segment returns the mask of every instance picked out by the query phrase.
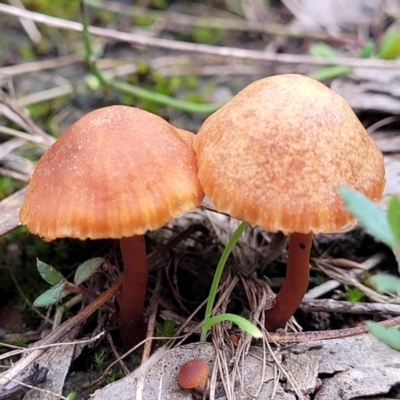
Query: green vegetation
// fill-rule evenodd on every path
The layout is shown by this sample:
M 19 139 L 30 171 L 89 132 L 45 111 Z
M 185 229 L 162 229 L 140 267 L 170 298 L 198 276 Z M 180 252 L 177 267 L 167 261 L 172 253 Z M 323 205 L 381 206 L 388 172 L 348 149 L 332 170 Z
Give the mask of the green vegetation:
M 16 337 L 12 343 L 12 345 L 19 347 L 27 347 L 27 344 L 24 338 L 18 336 L 17 339 Z
M 63 0 L 59 0 L 56 2 L 45 0 L 22 0 L 22 2 L 26 8 L 41 13 L 68 19 L 76 19 L 79 15 L 80 8 L 79 7 L 79 3 L 75 1 Z
M 76 392 L 72 392 L 68 394 L 67 397 L 68 400 L 78 400 L 78 396 Z
M 357 218 L 361 225 L 378 240 L 384 243 L 392 249 L 400 268 L 400 199 L 396 196 L 391 197 L 387 211 L 381 208 L 363 195 L 349 188 L 341 187 L 339 191 L 349 211 Z M 400 351 L 400 332 L 397 327 L 391 328 L 386 328 L 372 322 L 368 322 L 367 325 L 371 332 L 380 340 L 396 350 Z M 392 293 L 396 295 L 400 292 L 400 278 L 395 276 L 391 276 L 384 274 L 378 274 L 369 278 L 369 282 L 379 293 Z
M 93 367 L 95 371 L 102 371 L 105 367 L 105 352 L 102 350 L 95 353 L 93 359 Z
M 220 280 L 227 260 L 233 249 L 237 243 L 241 235 L 249 225 L 247 222 L 242 222 L 234 232 L 226 246 L 221 256 L 215 272 L 207 301 L 205 316 L 202 326 L 200 339 L 202 342 L 206 341 L 208 332 L 214 324 L 226 321 L 231 321 L 243 330 L 256 338 L 262 338 L 262 332 L 256 326 L 246 319 L 237 315 L 231 314 L 220 314 L 212 317 L 212 311 L 217 293 Z
M 83 37 L 85 52 L 85 57 L 91 73 L 97 80 L 97 86 L 102 86 L 107 87 L 122 93 L 125 95 L 129 95 L 141 101 L 149 101 L 164 106 L 175 108 L 175 109 L 191 113 L 209 114 L 217 110 L 222 104 L 206 104 L 192 102 L 175 98 L 166 93 L 168 90 L 166 83 L 163 79 L 158 78 L 156 73 L 152 74 L 156 85 L 155 89 L 149 90 L 142 86 L 133 85 L 128 82 L 114 79 L 111 79 L 98 68 L 97 61 L 98 56 L 93 52 L 92 45 L 89 35 L 88 28 L 88 21 L 83 0 L 81 0 L 81 4 L 83 24 Z
M 13 193 L 17 190 L 23 187 L 23 183 L 7 176 L 0 176 L 0 200 L 8 196 Z
M 352 287 L 346 286 L 346 300 L 352 302 L 360 302 L 365 300 L 365 296 L 363 292 L 358 288 L 356 287 Z
M 386 31 L 379 45 L 378 50 L 378 57 L 382 59 L 394 60 L 400 57 L 400 27 L 396 24 L 392 24 Z
M 83 293 L 83 289 L 79 286 L 92 276 L 101 266 L 104 262 L 103 258 L 98 257 L 89 260 L 81 264 L 77 269 L 75 273 L 73 283 L 68 281 L 63 275 L 50 265 L 43 262 L 38 259 L 37 262 L 37 268 L 40 275 L 46 282 L 52 286 L 51 288 L 44 292 L 38 297 L 34 301 L 33 305 L 37 307 L 47 307 L 58 303 L 65 297 L 70 294 L 79 293 Z
M 386 31 L 380 42 L 369 41 L 359 50 L 359 58 L 376 58 L 390 60 L 394 60 L 400 57 L 400 29 L 396 24 L 392 24 Z M 320 81 L 326 81 L 349 73 L 354 69 L 351 67 L 338 65 L 331 65 L 333 66 L 321 67 L 308 76 Z M 334 59 L 340 56 L 340 55 L 334 47 L 324 42 L 316 42 L 310 46 L 309 54 L 317 58 L 323 58 L 332 59 L 332 63 L 334 64 Z
M 221 39 L 223 35 L 223 31 L 220 29 L 207 27 L 203 27 L 197 26 L 199 27 L 195 27 L 192 34 L 194 42 L 212 45 L 216 45 Z
M 169 320 L 165 320 L 163 323 L 158 325 L 157 328 L 157 336 L 164 337 L 173 337 L 175 334 L 177 330 L 177 326 L 175 322 L 176 321 Z

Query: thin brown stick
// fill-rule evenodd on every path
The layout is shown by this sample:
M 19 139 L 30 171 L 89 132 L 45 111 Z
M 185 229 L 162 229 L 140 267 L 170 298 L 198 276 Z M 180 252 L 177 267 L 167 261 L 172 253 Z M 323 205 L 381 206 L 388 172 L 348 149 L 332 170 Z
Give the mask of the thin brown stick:
M 142 372 L 137 378 L 136 397 L 137 400 L 142 400 L 143 396 L 145 381 L 147 370 L 145 367 L 149 360 L 152 347 L 153 339 L 156 326 L 156 320 L 161 291 L 163 271 L 161 269 L 157 272 L 156 283 L 154 289 L 153 295 L 150 301 L 150 312 L 148 324 L 147 323 L 146 341 L 144 345 L 141 362 Z
M 277 332 L 268 333 L 267 339 L 269 342 L 282 343 L 295 343 L 312 341 L 336 339 L 341 338 L 356 336 L 369 333 L 367 326 L 359 326 L 359 327 L 339 329 L 336 330 L 320 331 L 298 332 L 294 333 L 275 333 Z M 393 318 L 380 322 L 380 325 L 387 328 L 395 326 L 400 324 L 400 316 L 398 316 Z
M 400 61 L 396 61 L 372 59 L 365 59 L 345 57 L 338 57 L 333 60 L 324 58 L 316 58 L 312 56 L 296 54 L 270 53 L 269 52 L 228 47 L 223 47 L 176 41 L 132 33 L 119 32 L 114 30 L 99 27 L 89 26 L 88 29 L 89 33 L 98 36 L 144 46 L 148 46 L 172 50 L 214 55 L 218 55 L 224 57 L 256 60 L 260 61 L 293 64 L 326 65 L 341 65 L 353 67 L 392 69 L 400 68 Z M 36 22 L 62 29 L 70 30 L 81 32 L 83 28 L 80 23 L 49 16 L 42 14 L 20 9 L 0 3 L 0 12 L 8 15 L 12 15 L 17 17 L 30 19 Z
M 120 239 L 120 244 L 124 268 L 124 275 L 122 291 L 119 297 L 120 315 L 120 330 L 121 336 L 126 346 L 131 347 L 133 346 L 144 338 L 146 330 L 143 317 L 143 310 L 147 288 L 148 272 L 145 243 L 143 235 L 135 235 L 135 236 Z
M 160 296 L 162 285 L 163 270 L 158 270 L 156 278 L 156 282 L 151 300 L 150 301 L 150 310 L 149 321 L 147 325 L 146 339 L 148 339 L 144 345 L 142 356 L 141 364 L 144 364 L 149 359 L 151 351 L 152 343 L 152 338 L 154 337 L 154 333 L 156 328 L 156 323 L 158 308 L 160 300 Z
M 200 224 L 193 224 L 179 233 L 174 236 L 161 246 L 148 255 L 147 259 L 149 266 L 149 272 L 153 272 L 159 268 L 163 265 L 164 257 L 170 250 L 174 248 L 177 244 L 186 239 L 193 233 L 198 231 L 206 234 L 208 231 L 204 225 Z
M 47 145 L 45 146 L 48 147 L 54 143 L 56 139 L 48 134 L 37 125 L 31 118 L 28 112 L 19 105 L 17 101 L 7 94 L 7 93 L 0 89 L 0 101 L 7 107 L 1 110 L 5 117 L 13 121 L 33 135 L 38 136 L 44 139 L 43 145 Z
M 75 316 L 64 322 L 57 330 L 46 337 L 41 344 L 41 348 L 33 350 L 29 355 L 22 359 L 5 373 L 0 375 L 0 386 L 5 385 L 1 388 L 4 389 L 12 379 L 14 379 L 23 371 L 30 367 L 33 362 L 34 362 L 46 352 L 47 348 L 46 346 L 57 343 L 68 334 L 77 326 L 83 323 L 100 307 L 117 294 L 121 287 L 121 282 L 117 282 L 113 286 L 103 293 L 91 303 L 83 309 Z
M 324 41 L 332 41 L 352 44 L 356 43 L 363 44 L 358 37 L 334 32 L 310 32 L 300 31 L 287 25 L 281 25 L 270 23 L 262 23 L 254 21 L 247 21 L 239 18 L 235 15 L 230 17 L 226 15 L 222 18 L 213 16 L 205 10 L 205 15 L 194 15 L 184 14 L 171 8 L 168 12 L 152 10 L 144 7 L 104 0 L 87 0 L 86 4 L 91 7 L 105 9 L 110 12 L 118 13 L 126 16 L 139 17 L 144 17 L 153 20 L 153 22 L 158 24 L 163 23 L 169 26 L 169 29 L 177 29 L 177 26 L 201 27 L 225 30 L 252 32 L 260 32 L 278 36 L 300 39 L 312 39 Z M 174 23 L 168 25 L 170 20 Z
M 304 298 L 308 299 L 312 299 L 320 297 L 340 287 L 341 283 L 336 280 L 329 280 L 311 289 L 305 294 Z M 376 267 L 384 258 L 386 254 L 378 253 L 359 264 L 360 268 L 352 270 L 351 273 L 355 278 L 359 277 L 362 274 Z
M 20 19 L 19 21 L 26 33 L 29 37 L 33 43 L 38 44 L 42 40 L 42 36 L 39 30 L 33 22 L 25 19 Z M 9 4 L 13 6 L 22 9 L 26 9 L 21 1 L 22 0 L 8 0 Z
M 376 303 L 368 303 L 360 302 L 360 303 L 345 301 L 339 301 L 331 299 L 303 299 L 299 307 L 304 311 L 309 312 L 318 312 L 341 313 L 363 314 L 382 315 L 380 316 L 394 315 L 392 316 L 400 315 L 400 304 Z
M 289 247 L 286 277 L 284 283 L 275 300 L 275 305 L 270 309 L 265 311 L 265 326 L 268 331 L 274 331 L 279 328 L 283 327 L 299 306 L 307 290 L 309 279 L 309 259 L 312 240 L 312 233 L 306 234 L 294 233 L 290 235 L 289 243 Z
M 14 65 L 3 67 L 0 68 L 0 74 L 9 76 L 14 77 L 18 75 L 30 73 L 35 72 L 41 72 L 48 69 L 53 69 L 68 66 L 72 64 L 82 62 L 82 57 L 76 54 L 72 54 L 70 55 L 64 56 L 52 59 L 49 59 Z
M 125 363 L 118 352 L 115 346 L 113 341 L 112 336 L 108 331 L 106 334 L 106 336 L 107 340 L 110 346 L 112 353 L 113 351 L 114 356 L 118 362 L 122 370 L 124 371 L 125 375 L 129 375 L 131 373 L 130 372 Z

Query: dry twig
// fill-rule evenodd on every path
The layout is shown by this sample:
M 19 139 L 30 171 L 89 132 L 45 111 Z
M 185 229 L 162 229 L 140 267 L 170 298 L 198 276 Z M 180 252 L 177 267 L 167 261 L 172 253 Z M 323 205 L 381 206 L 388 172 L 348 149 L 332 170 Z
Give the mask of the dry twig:
M 314 288 L 309 290 L 305 295 L 305 299 L 309 299 L 316 298 L 320 297 L 340 287 L 342 283 L 336 280 L 329 280 Z M 360 268 L 356 270 L 352 271 L 353 276 L 358 276 L 365 272 L 370 270 L 377 266 L 384 258 L 384 254 L 378 254 L 371 257 L 362 263 L 359 264 Z
M 318 312 L 341 313 L 368 314 L 384 316 L 391 315 L 395 316 L 400 315 L 400 305 L 396 304 L 378 303 L 367 303 L 343 301 L 339 301 L 331 299 L 304 299 L 300 305 L 300 309 L 307 312 Z
M 12 368 L 6 372 L 0 375 L 0 385 L 3 385 L 3 390 L 11 380 L 16 378 L 19 374 L 31 365 L 39 357 L 43 355 L 49 345 L 59 345 L 58 342 L 76 327 L 84 322 L 100 307 L 116 295 L 121 288 L 123 282 L 118 282 L 101 295 L 75 316 L 65 322 L 54 332 L 45 338 L 40 349 L 31 351 L 29 355 L 20 361 Z
M 89 33 L 101 37 L 131 43 L 137 45 L 161 48 L 172 50 L 221 56 L 286 64 L 332 65 L 332 60 L 324 58 L 316 58 L 311 56 L 294 54 L 273 53 L 229 47 L 223 47 L 183 42 L 151 37 L 133 33 L 127 33 L 99 27 L 88 26 Z M 81 32 L 83 28 L 81 23 L 66 20 L 26 10 L 21 10 L 15 7 L 0 3 L 0 12 L 20 18 L 24 18 L 56 28 Z M 391 61 L 375 59 L 361 59 L 342 57 L 337 57 L 334 61 L 335 65 L 355 67 L 386 69 L 400 69 L 400 61 Z

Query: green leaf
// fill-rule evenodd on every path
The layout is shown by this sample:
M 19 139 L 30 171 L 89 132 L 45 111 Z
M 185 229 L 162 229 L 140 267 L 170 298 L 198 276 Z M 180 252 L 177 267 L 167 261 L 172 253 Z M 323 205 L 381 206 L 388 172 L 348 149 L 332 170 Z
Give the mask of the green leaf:
M 390 347 L 395 350 L 400 351 L 400 334 L 399 325 L 389 328 L 384 327 L 377 323 L 370 321 L 366 321 L 366 325 L 371 333 L 379 340 Z
M 368 41 L 361 49 L 359 57 L 364 59 L 373 57 L 372 56 L 374 51 L 375 45 L 373 41 Z
M 74 280 L 74 284 L 79 285 L 85 281 L 93 275 L 104 262 L 104 258 L 98 257 L 99 258 L 95 258 L 88 260 L 80 265 L 77 269 L 75 273 Z
M 100 79 L 96 76 L 92 74 L 88 74 L 85 78 L 84 80 L 86 84 L 90 90 L 98 90 L 101 86 L 102 85 Z
M 340 76 L 345 75 L 351 72 L 352 72 L 352 67 L 336 65 L 335 66 L 331 66 L 320 68 L 312 73 L 308 75 L 310 77 L 319 81 L 324 81 L 333 79 Z
M 397 26 L 393 25 L 387 29 L 385 34 L 382 39 L 380 45 L 379 54 L 379 58 L 384 59 L 392 60 L 396 59 L 400 57 L 400 30 Z
M 367 282 L 370 286 L 380 293 L 388 293 L 396 295 L 400 295 L 400 278 L 393 275 L 385 274 L 378 274 L 368 278 Z
M 379 207 L 365 196 L 352 189 L 345 187 L 339 187 L 338 191 L 342 197 L 350 213 L 353 214 L 364 227 L 368 231 L 377 239 L 386 244 L 393 249 L 395 248 L 397 243 L 395 235 L 393 233 L 387 217 L 387 212 Z
M 68 282 L 64 281 L 54 286 L 40 295 L 35 300 L 33 304 L 36 307 L 47 307 L 54 304 L 58 303 L 63 298 L 67 295 L 71 293 L 68 289 Z
M 175 97 L 156 92 L 124 81 L 114 80 L 107 80 L 107 84 L 113 88 L 126 94 L 132 95 L 142 100 L 146 100 L 167 106 L 175 108 L 179 110 L 191 113 L 208 114 L 213 113 L 222 106 L 222 103 L 205 103 L 203 104 L 182 100 Z
M 235 324 L 241 329 L 256 338 L 262 338 L 262 334 L 261 330 L 248 320 L 240 316 L 233 314 L 226 313 L 224 314 L 220 314 L 210 318 L 205 322 L 203 323 L 203 327 L 208 331 L 212 326 L 218 323 L 225 321 L 230 321 Z
M 314 43 L 316 44 L 311 45 L 309 49 L 309 53 L 311 56 L 323 58 L 333 58 L 337 57 L 337 53 L 333 47 L 325 43 L 321 42 Z
M 46 282 L 53 286 L 59 284 L 64 278 L 64 276 L 50 265 L 41 261 L 37 258 L 37 268 L 40 275 Z
M 396 196 L 392 196 L 389 201 L 387 215 L 388 221 L 391 227 L 393 233 L 396 239 L 396 245 L 400 244 L 400 199 Z
M 397 245 L 393 248 L 392 249 L 396 259 L 398 266 L 399 272 L 400 270 L 400 244 Z

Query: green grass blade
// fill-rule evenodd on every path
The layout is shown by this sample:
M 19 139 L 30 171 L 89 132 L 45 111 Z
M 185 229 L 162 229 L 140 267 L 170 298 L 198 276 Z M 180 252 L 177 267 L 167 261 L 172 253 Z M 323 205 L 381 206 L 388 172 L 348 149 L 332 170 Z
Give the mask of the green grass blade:
M 248 320 L 240 316 L 233 314 L 226 313 L 224 314 L 220 314 L 216 316 L 209 318 L 203 325 L 207 331 L 214 325 L 218 323 L 226 321 L 230 321 L 235 324 L 241 329 L 256 338 L 261 338 L 262 334 L 261 330 Z
M 224 250 L 221 256 L 216 269 L 210 290 L 207 302 L 204 322 L 202 328 L 201 341 L 205 341 L 208 329 L 205 328 L 208 320 L 210 319 L 216 296 L 220 280 L 227 260 L 233 249 L 244 231 L 250 224 L 246 222 L 242 222 L 235 231 L 231 237 Z

